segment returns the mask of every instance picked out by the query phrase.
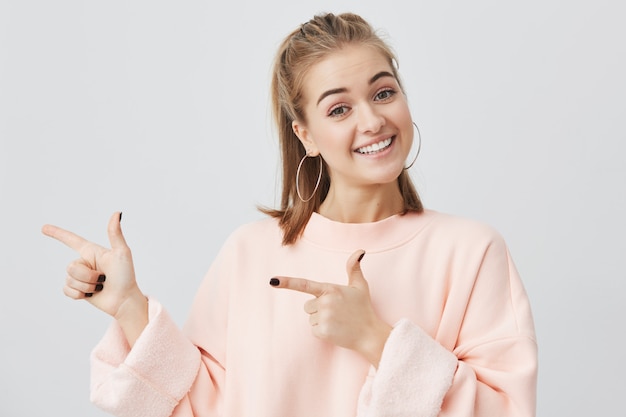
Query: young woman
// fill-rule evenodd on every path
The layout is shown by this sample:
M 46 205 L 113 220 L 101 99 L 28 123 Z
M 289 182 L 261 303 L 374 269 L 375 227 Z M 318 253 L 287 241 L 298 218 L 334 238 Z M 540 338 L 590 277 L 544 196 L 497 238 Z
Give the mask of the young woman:
M 44 226 L 43 232 L 75 249 L 81 257 L 69 265 L 64 294 L 75 299 L 84 299 L 116 319 L 92 354 L 92 400 L 102 408 L 118 416 L 300 416 L 534 416 L 537 360 L 533 323 L 526 294 L 501 236 L 485 225 L 424 209 L 405 168 L 412 163 L 411 150 L 420 148 L 392 52 L 364 20 L 353 14 L 317 16 L 291 33 L 283 42 L 276 57 L 272 86 L 273 107 L 282 149 L 283 187 L 281 209 L 263 209 L 268 218 L 241 227 L 227 240 L 202 282 L 183 331 L 178 329 L 158 301 L 144 296 L 136 283 L 131 254 L 120 229 L 121 213 L 114 214 L 109 223 L 110 250 L 54 226 Z

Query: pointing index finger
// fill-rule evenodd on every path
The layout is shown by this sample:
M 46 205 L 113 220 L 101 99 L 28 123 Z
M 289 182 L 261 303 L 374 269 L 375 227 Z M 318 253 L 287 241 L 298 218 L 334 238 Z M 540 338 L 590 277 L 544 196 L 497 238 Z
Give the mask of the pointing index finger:
M 55 239 L 69 247 L 75 251 L 80 252 L 80 250 L 84 245 L 88 241 L 83 238 L 71 232 L 56 226 L 47 224 L 42 227 L 42 233 L 45 235 Z
M 310 294 L 316 297 L 322 296 L 326 289 L 326 284 L 306 279 L 280 276 L 270 279 L 270 284 L 278 288 L 288 289 L 304 293 Z

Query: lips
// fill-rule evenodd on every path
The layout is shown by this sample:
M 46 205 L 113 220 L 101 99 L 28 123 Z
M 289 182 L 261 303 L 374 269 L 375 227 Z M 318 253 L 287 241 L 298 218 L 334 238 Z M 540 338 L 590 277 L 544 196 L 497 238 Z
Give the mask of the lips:
M 357 148 L 355 152 L 366 155 L 370 155 L 378 153 L 384 150 L 389 147 L 395 138 L 395 136 L 382 140 L 376 143 L 359 148 Z

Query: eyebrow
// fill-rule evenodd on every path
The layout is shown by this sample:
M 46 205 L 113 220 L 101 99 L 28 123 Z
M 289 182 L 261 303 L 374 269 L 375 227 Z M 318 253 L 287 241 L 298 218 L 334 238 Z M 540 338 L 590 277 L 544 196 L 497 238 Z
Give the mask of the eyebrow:
M 344 93 L 349 90 L 346 88 L 334 88 L 336 89 L 327 90 L 321 94 L 317 101 L 317 106 L 325 98 L 331 95 L 336 94 Z M 383 77 L 388 77 L 395 78 L 393 74 L 387 71 L 381 71 L 373 76 L 369 81 L 368 84 L 371 85 L 379 79 Z

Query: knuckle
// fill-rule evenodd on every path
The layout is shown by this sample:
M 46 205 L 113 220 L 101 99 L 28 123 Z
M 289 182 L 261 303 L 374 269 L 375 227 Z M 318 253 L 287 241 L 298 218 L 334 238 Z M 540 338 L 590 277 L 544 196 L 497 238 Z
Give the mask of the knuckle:
M 316 300 L 318 299 L 311 299 L 313 300 L 308 300 L 304 305 L 304 309 L 306 313 L 311 314 L 315 312 L 316 310 Z
M 131 250 L 129 246 L 125 244 L 121 244 L 115 249 L 120 252 L 118 253 L 123 256 L 130 256 L 131 254 Z
M 341 292 L 340 288 L 336 285 L 329 285 L 325 290 L 325 295 L 327 295 L 331 298 L 336 298 Z
M 307 280 L 304 280 L 300 282 L 301 286 L 301 289 L 305 292 L 310 292 L 312 287 L 311 282 Z
M 79 292 L 67 286 L 64 286 L 63 288 L 63 292 L 67 297 L 77 300 L 75 299 L 79 299 Z
M 337 302 L 338 298 L 336 294 L 324 294 L 324 296 L 319 298 L 319 304 L 320 308 L 322 308 L 328 310 L 332 308 Z
M 329 298 L 326 294 L 323 296 L 318 298 L 318 306 L 320 310 L 327 309 L 330 304 Z
M 93 286 L 83 282 L 73 279 L 70 278 L 65 285 L 69 288 L 75 291 L 81 292 L 85 292 L 90 290 Z
M 316 327 L 316 331 L 318 335 L 318 337 L 323 339 L 327 339 L 329 338 L 331 334 L 331 330 L 329 325 L 325 322 L 320 322 Z
M 66 272 L 71 275 L 75 272 L 76 268 L 76 261 L 73 261 L 69 263 L 66 268 Z

